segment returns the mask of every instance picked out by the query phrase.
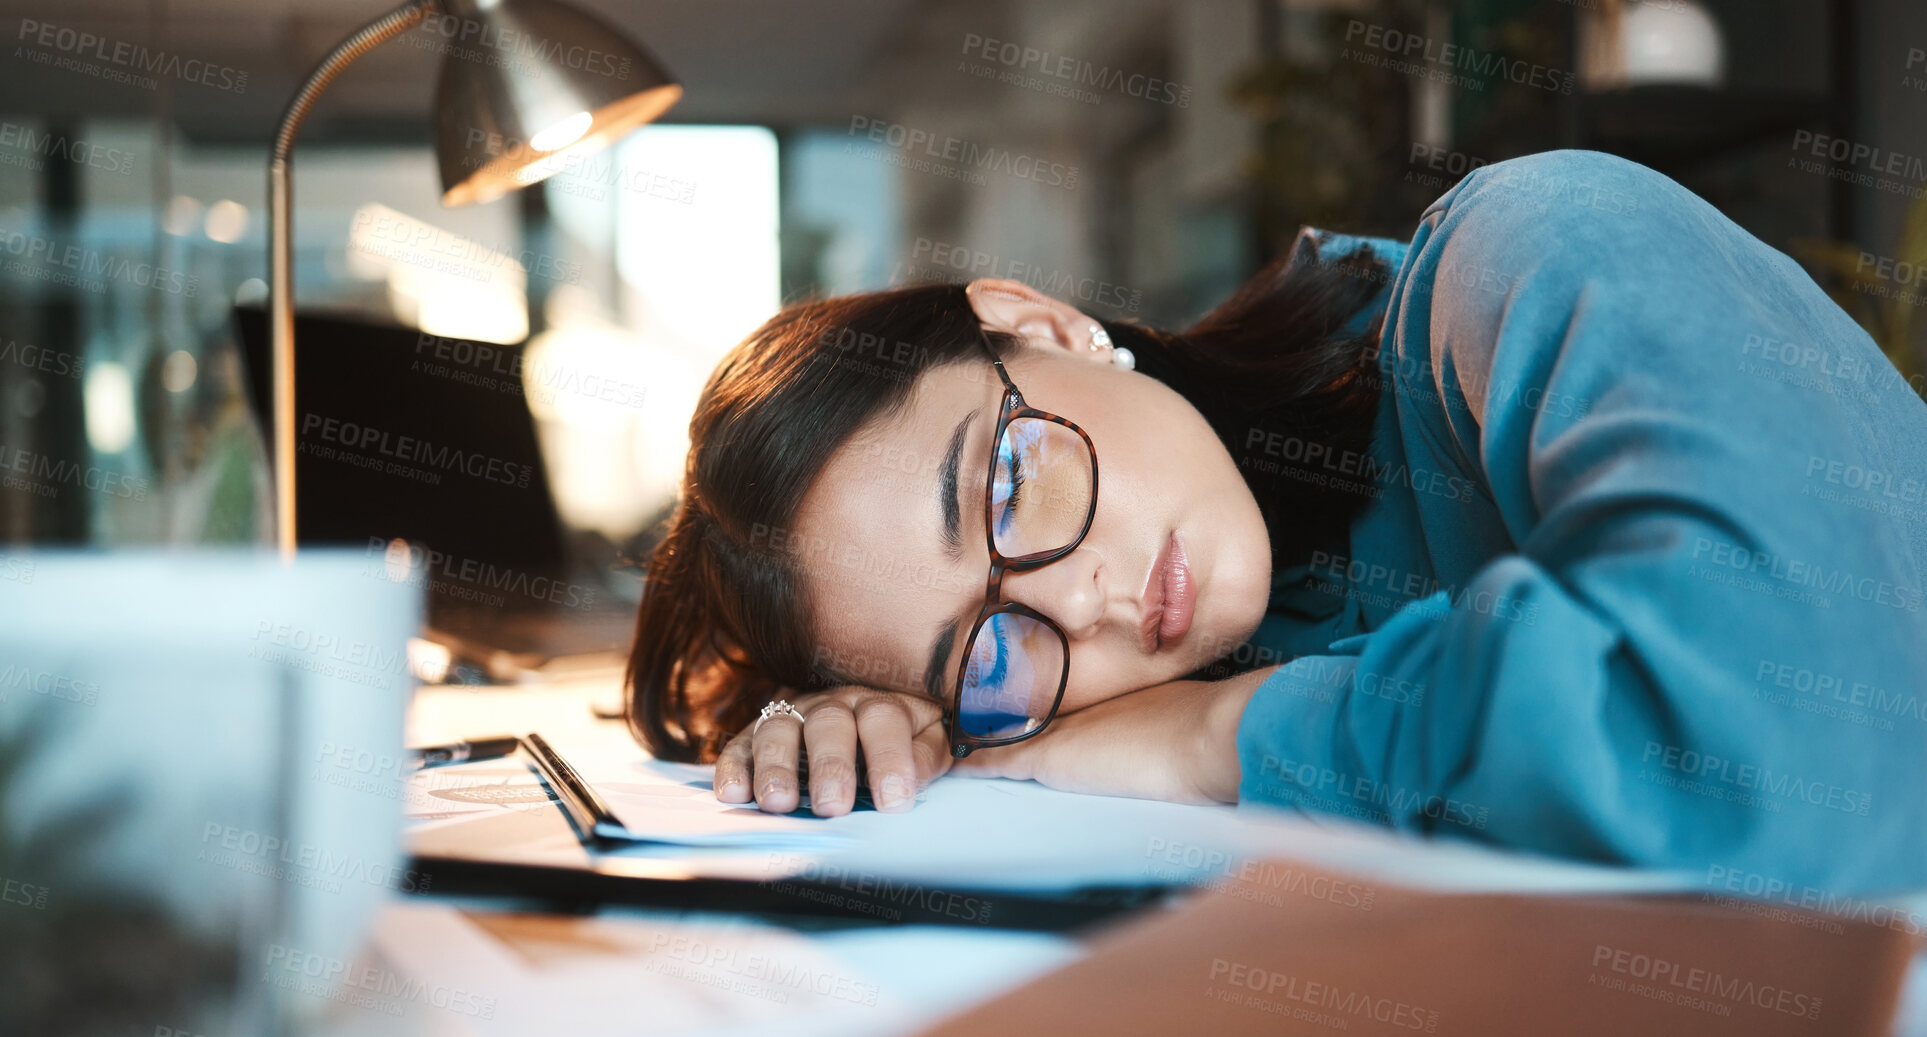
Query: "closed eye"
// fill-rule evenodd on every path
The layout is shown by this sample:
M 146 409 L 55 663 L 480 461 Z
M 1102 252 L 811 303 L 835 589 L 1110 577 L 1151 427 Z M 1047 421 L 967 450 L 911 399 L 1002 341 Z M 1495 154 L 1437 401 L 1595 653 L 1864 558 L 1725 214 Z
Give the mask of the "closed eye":
M 999 533 L 1008 533 L 1010 524 L 1014 521 L 1015 512 L 1022 499 L 1024 481 L 1016 450 L 1005 449 L 1001 451 L 1008 474 L 1008 488 L 999 522 Z

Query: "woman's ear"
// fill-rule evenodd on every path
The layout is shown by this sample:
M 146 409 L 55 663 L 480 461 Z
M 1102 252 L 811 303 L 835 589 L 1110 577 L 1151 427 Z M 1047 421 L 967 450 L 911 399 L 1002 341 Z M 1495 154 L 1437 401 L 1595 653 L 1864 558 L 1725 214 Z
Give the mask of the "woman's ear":
M 984 278 L 969 282 L 966 292 L 979 319 L 986 328 L 1014 334 L 1035 346 L 1056 348 L 1078 355 L 1099 359 L 1101 355 L 1093 351 L 1091 329 L 1097 322 L 1068 304 L 1042 294 L 1019 281 L 997 278 Z

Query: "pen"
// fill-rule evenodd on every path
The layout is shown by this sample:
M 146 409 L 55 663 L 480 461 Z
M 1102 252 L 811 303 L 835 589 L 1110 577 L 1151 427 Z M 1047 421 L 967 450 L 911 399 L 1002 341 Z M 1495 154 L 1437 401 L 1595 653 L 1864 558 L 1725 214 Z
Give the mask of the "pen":
M 505 757 L 515 752 L 520 745 L 520 739 L 515 735 L 470 739 L 445 745 L 410 748 L 409 753 L 414 757 L 418 769 Z
M 626 837 L 628 832 L 593 789 L 580 776 L 539 734 L 529 733 L 525 742 L 540 772 L 554 793 L 582 843 L 592 846 L 601 838 Z

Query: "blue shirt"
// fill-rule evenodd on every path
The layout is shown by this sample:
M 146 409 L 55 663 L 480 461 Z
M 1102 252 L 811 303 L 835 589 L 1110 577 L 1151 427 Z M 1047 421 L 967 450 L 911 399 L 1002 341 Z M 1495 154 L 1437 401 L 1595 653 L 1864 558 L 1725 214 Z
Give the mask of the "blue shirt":
M 1333 245 L 1381 251 L 1397 273 L 1380 297 L 1383 391 L 1369 457 L 1329 459 L 1330 474 L 1368 484 L 1372 497 L 1340 542 L 1275 575 L 1271 608 L 1253 642 L 1288 660 L 1252 696 L 1237 733 L 1242 798 L 1571 857 L 1702 871 L 1711 884 L 1739 892 L 1813 887 L 1869 892 L 1927 886 L 1927 406 L 1870 339 L 1800 268 L 1662 174 L 1605 154 L 1561 150 L 1477 169 L 1425 210 L 1411 243 L 1333 238 Z

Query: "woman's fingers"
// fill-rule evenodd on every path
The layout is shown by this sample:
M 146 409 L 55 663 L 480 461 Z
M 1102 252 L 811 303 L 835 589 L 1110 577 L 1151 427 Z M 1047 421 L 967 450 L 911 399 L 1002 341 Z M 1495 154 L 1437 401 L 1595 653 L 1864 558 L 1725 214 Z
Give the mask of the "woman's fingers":
M 890 812 L 909 810 L 914 804 L 916 793 L 924 779 L 941 773 L 926 764 L 921 767 L 919 756 L 928 756 L 928 749 L 920 746 L 915 722 L 901 695 L 885 693 L 860 701 L 854 709 L 855 720 L 864 752 L 873 799 L 879 810 Z
M 936 722 L 925 725 L 917 731 L 911 746 L 912 755 L 915 762 L 920 785 L 927 783 L 951 770 L 956 761 L 952 754 L 949 740 L 940 719 Z
M 796 808 L 799 798 L 797 767 L 799 748 L 804 725 L 796 717 L 785 714 L 776 714 L 755 727 L 751 737 L 752 791 L 759 809 L 772 813 L 789 813 Z
M 813 812 L 830 817 L 850 812 L 867 768 L 869 787 L 879 810 L 895 812 L 911 809 L 918 790 L 948 770 L 951 762 L 938 704 L 912 696 L 851 685 L 796 700 L 806 718 L 777 714 L 737 735 L 724 746 L 717 759 L 714 780 L 717 799 L 730 803 L 754 803 L 765 812 L 786 813 L 795 810 L 800 800 L 800 781 L 808 780 Z
M 850 707 L 841 701 L 830 698 L 809 711 L 803 724 L 803 736 L 807 754 L 812 812 L 819 816 L 840 816 L 853 808 L 857 782 L 856 753 L 858 725 Z
M 727 743 L 718 756 L 713 782 L 717 798 L 726 803 L 748 803 L 751 799 L 751 752 L 753 741 L 751 733 L 747 730 L 738 734 Z

